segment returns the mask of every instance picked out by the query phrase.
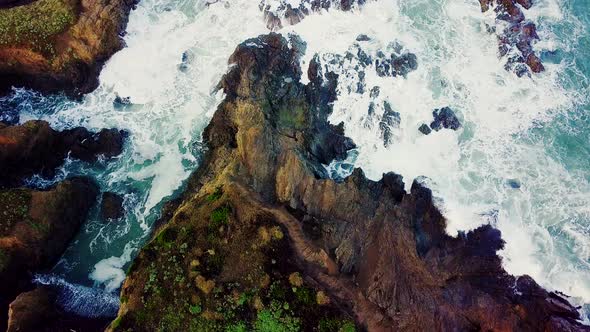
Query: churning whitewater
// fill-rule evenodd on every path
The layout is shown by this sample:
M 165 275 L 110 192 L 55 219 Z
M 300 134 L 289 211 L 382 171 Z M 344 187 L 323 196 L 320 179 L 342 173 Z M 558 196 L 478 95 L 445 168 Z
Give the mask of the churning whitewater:
M 489 222 L 500 229 L 507 246 L 501 253 L 506 270 L 514 275 L 528 274 L 545 287 L 576 296 L 573 303 L 590 303 L 590 152 L 587 148 L 590 137 L 588 78 L 590 70 L 581 64 L 590 57 L 580 44 L 590 28 L 589 17 L 575 17 L 590 10 L 584 0 L 539 0 L 525 15 L 537 24 L 540 41 L 533 45 L 544 61 L 546 71 L 537 75 L 519 77 L 504 69 L 506 58 L 499 58 L 497 37 L 490 28 L 502 29 L 492 12 L 482 13 L 478 0 L 376 0 L 349 11 L 330 10 L 313 13 L 295 25 L 274 28 L 286 36 L 297 35 L 307 44 L 302 69 L 316 53 L 325 67 L 339 74 L 338 97 L 330 121 L 336 124 L 343 121 L 346 135 L 358 145 L 345 162 L 326 166 L 337 176 L 346 176 L 353 167 L 361 167 L 369 177 L 376 180 L 390 170 L 402 175 L 408 188 L 417 177 L 434 191 L 439 206 L 449 221 L 448 232 L 453 235 Z M 41 118 L 57 128 L 76 127 L 125 129 L 131 133 L 124 154 L 114 162 L 89 166 L 77 161 L 68 161 L 54 181 L 73 175 L 92 175 L 102 188 L 125 195 L 126 222 L 103 224 L 96 210 L 50 276 L 39 276 L 39 282 L 57 284 L 68 292 L 86 293 L 90 301 L 102 301 L 111 308 L 118 304 L 112 300 L 125 277 L 125 269 L 146 239 L 164 201 L 178 193 L 191 172 L 197 168 L 202 154 L 201 133 L 224 96 L 215 88 L 228 67 L 227 60 L 239 42 L 269 32 L 262 8 L 277 12 L 285 2 L 298 7 L 299 1 L 216 0 L 142 0 L 129 18 L 125 48 L 113 56 L 101 72 L 99 88 L 78 102 L 61 97 L 42 97 L 20 89 L 8 101 L 21 109 L 21 122 Z M 395 77 L 378 75 L 373 64 L 362 67 L 358 50 L 374 58 L 381 52 L 415 53 L 417 65 L 415 70 Z M 418 129 L 422 123 L 431 123 L 433 110 L 448 106 L 454 110 L 463 125 L 458 131 L 443 130 L 424 135 Z M 387 143 L 378 127 L 387 108 L 398 114 Z M 71 310 L 87 308 L 68 302 L 71 297 L 62 297 Z

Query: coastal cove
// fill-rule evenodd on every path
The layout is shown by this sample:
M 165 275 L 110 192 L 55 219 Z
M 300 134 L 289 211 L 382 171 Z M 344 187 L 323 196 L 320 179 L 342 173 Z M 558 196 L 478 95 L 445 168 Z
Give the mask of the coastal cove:
M 583 1 L 402 0 L 348 1 L 266 0 L 96 1 L 68 1 L 63 20 L 52 30 L 40 30 L 43 45 L 0 37 L 0 205 L 4 211 L 0 241 L 1 304 L 10 331 L 69 328 L 93 331 L 250 331 L 374 331 L 439 329 L 548 330 L 588 330 L 590 303 L 590 66 L 590 5 Z M 16 28 L 9 21 L 17 8 L 55 11 L 53 0 L 38 0 L 32 3 L 0 6 L 0 32 Z M 41 255 L 18 250 L 21 242 L 33 248 L 56 244 Z

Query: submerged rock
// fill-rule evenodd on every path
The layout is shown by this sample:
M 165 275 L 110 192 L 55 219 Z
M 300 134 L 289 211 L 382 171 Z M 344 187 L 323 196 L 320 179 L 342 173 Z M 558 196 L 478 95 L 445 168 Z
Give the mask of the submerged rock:
M 11 33 L 3 33 L 0 39 L 0 92 L 7 92 L 11 86 L 27 87 L 50 93 L 64 91 L 75 95 L 92 91 L 98 84 L 98 74 L 104 62 L 113 54 L 124 46 L 122 36 L 125 30 L 128 15 L 135 3 L 133 0 L 98 0 L 94 1 L 72 0 L 37 0 L 33 1 L 18 1 L 20 5 L 10 8 L 0 8 L 0 20 Z M 26 22 L 26 29 L 21 25 Z
M 103 192 L 102 197 L 100 211 L 100 216 L 103 221 L 115 220 L 120 218 L 124 215 L 123 198 L 118 194 L 110 192 Z
M 364 34 L 361 34 L 356 37 L 356 41 L 362 42 L 365 41 L 370 41 L 371 39 L 371 38 Z
M 256 330 L 271 321 L 286 330 L 303 331 L 323 330 L 336 331 L 357 329 L 371 331 L 485 330 L 528 331 L 584 330 L 576 309 L 558 294 L 545 291 L 527 277 L 514 278 L 506 273 L 496 252 L 504 246 L 499 231 L 487 225 L 455 238 L 447 236 L 445 219 L 432 202 L 432 191 L 415 181 L 410 192 L 406 194 L 401 176 L 389 172 L 379 181 L 370 181 L 359 168 L 339 183 L 328 178 L 322 163 L 338 154 L 317 155 L 317 143 L 325 131 L 339 132 L 327 123 L 332 93 L 321 89 L 332 84 L 314 63 L 310 64 L 308 86 L 301 85 L 299 62 L 282 36 L 271 34 L 241 44 L 231 57 L 233 65 L 221 83 L 226 95 L 203 135 L 209 148 L 203 164 L 191 178 L 183 200 L 154 234 L 153 238 L 135 259 L 122 289 L 122 303 L 118 317 L 109 327 L 109 331 L 154 330 L 163 323 L 172 330 L 224 330 L 238 327 L 243 330 Z M 280 85 L 286 77 L 293 79 Z
M 430 127 L 426 124 L 422 124 L 418 129 L 419 131 L 425 135 L 429 135 L 432 131 Z
M 377 53 L 377 58 L 375 61 L 375 66 L 377 74 L 382 77 L 389 76 L 395 77 L 400 76 L 407 77 L 408 73 L 412 72 L 418 68 L 418 64 L 416 55 L 408 52 L 400 55 L 393 53 L 387 55 L 381 51 Z
M 260 0 L 259 8 L 263 12 L 267 27 L 270 31 L 275 31 L 286 25 L 296 25 L 313 12 L 317 12 L 330 9 L 348 11 L 354 8 L 358 8 L 364 4 L 367 0 L 301 0 L 295 3 L 288 0 Z
M 392 143 L 394 135 L 393 130 L 400 127 L 401 119 L 400 114 L 392 109 L 391 105 L 387 101 L 383 103 L 384 108 L 384 112 L 380 122 L 379 127 L 381 131 L 381 135 L 384 143 L 384 146 L 387 147 Z
M 123 147 L 125 132 L 114 129 L 104 129 L 97 133 L 92 133 L 84 128 L 77 128 L 60 132 L 53 130 L 46 121 L 29 121 L 21 125 L 8 126 L 0 127 L 0 175 L 0 186 L 20 186 L 24 179 L 38 173 L 43 176 L 49 177 L 53 176 L 55 169 L 61 165 L 68 154 L 74 158 L 90 162 L 95 161 L 101 155 L 108 158 L 113 157 L 121 153 Z
M 519 180 L 515 179 L 510 179 L 508 180 L 507 181 L 507 185 L 514 189 L 518 189 L 521 188 L 521 184 Z
M 448 107 L 444 107 L 440 109 L 434 109 L 433 114 L 434 121 L 429 125 L 433 130 L 438 131 L 444 128 L 455 130 L 458 130 L 461 126 L 461 124 L 454 112 Z

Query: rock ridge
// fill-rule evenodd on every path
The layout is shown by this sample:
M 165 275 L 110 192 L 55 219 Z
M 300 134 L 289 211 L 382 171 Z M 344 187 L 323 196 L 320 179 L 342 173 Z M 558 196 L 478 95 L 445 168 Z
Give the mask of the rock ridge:
M 227 95 L 203 134 L 208 147 L 204 162 L 191 178 L 183 199 L 156 232 L 130 268 L 122 292 L 122 303 L 118 318 L 108 328 L 112 331 L 141 330 L 256 331 L 387 331 L 462 330 L 535 331 L 589 331 L 579 321 L 579 314 L 562 295 L 544 290 L 528 276 L 514 277 L 504 271 L 497 251 L 504 246 L 499 231 L 487 225 L 453 238 L 445 234 L 446 221 L 433 203 L 431 191 L 416 180 L 406 194 L 402 177 L 394 173 L 384 174 L 380 181 L 370 181 L 359 168 L 340 183 L 330 179 L 323 165 L 327 161 L 344 158 L 353 143 L 343 135 L 342 125 L 334 126 L 326 122 L 335 96 L 335 74 L 323 71 L 317 62 L 311 62 L 308 71 L 309 85 L 301 84 L 297 49 L 290 48 L 286 39 L 273 32 L 241 43 L 229 60 L 232 66 L 220 84 Z

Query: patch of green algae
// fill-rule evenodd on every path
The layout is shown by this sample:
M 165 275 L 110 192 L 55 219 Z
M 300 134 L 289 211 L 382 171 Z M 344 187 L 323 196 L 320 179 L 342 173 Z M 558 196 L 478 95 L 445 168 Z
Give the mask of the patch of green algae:
M 112 323 L 111 328 L 116 331 L 189 331 L 240 332 L 245 331 L 268 332 L 291 332 L 312 330 L 326 332 L 355 332 L 354 323 L 327 300 L 323 294 L 307 284 L 289 260 L 293 255 L 283 230 L 271 220 L 259 217 L 252 220 L 239 220 L 234 214 L 234 207 L 219 193 L 214 201 L 206 197 L 189 209 L 182 210 L 144 249 L 129 271 L 129 275 L 135 280 L 134 293 L 136 297 L 140 294 L 140 306 L 118 318 Z
M 25 45 L 30 47 L 36 51 L 51 54 L 55 53 L 52 38 L 56 35 L 64 31 L 76 21 L 76 0 L 38 0 L 29 4 L 6 9 L 0 9 L 0 46 L 16 46 Z
M 29 204 L 30 204 L 31 196 L 29 191 L 20 189 L 15 189 L 11 190 L 4 190 L 0 191 L 0 236 L 4 236 L 10 233 L 15 224 L 22 221 L 28 220 Z

